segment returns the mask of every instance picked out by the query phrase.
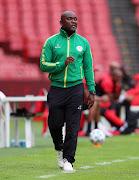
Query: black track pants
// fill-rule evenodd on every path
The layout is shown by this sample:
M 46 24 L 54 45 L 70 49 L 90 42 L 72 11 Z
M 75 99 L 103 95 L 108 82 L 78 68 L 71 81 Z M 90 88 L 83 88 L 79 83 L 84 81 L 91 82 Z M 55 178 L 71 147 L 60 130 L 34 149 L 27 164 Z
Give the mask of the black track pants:
M 78 132 L 79 130 L 82 110 L 84 95 L 84 89 L 83 84 L 80 84 L 75 86 L 67 88 L 61 88 L 53 86 L 51 86 L 48 94 L 49 114 L 48 120 L 48 124 L 50 131 L 55 147 L 56 150 L 60 150 L 63 149 L 63 158 L 65 158 L 70 162 L 72 163 L 76 160 L 74 159 L 77 143 Z M 62 127 L 64 126 L 64 122 L 66 122 L 66 133 L 65 140 L 63 143 L 62 132 Z

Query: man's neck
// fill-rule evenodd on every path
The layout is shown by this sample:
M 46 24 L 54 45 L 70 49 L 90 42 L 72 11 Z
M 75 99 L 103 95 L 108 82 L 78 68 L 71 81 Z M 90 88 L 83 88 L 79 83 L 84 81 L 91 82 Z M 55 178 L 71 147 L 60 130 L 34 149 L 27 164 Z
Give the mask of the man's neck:
M 63 29 L 67 34 L 69 38 L 73 33 L 74 35 L 75 31 L 70 31 Z
M 66 31 L 67 35 L 68 33 L 68 37 L 69 37 L 76 32 L 71 31 L 73 32 L 69 31 Z

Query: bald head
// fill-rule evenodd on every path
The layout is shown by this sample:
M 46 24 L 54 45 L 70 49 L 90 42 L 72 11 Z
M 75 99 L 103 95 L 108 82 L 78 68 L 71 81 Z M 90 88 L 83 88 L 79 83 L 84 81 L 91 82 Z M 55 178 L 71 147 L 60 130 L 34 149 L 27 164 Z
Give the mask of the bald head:
M 112 74 L 115 69 L 120 69 L 121 67 L 119 63 L 115 61 L 112 61 L 109 66 L 110 70 L 110 71 Z
M 70 35 L 76 31 L 77 25 L 77 18 L 74 12 L 70 11 L 66 11 L 62 13 L 61 16 L 60 24 L 62 29 L 64 30 Z
M 71 14 L 75 16 L 76 16 L 74 12 L 70 11 L 64 11 L 61 15 L 61 20 L 66 17 L 69 16 L 71 16 Z

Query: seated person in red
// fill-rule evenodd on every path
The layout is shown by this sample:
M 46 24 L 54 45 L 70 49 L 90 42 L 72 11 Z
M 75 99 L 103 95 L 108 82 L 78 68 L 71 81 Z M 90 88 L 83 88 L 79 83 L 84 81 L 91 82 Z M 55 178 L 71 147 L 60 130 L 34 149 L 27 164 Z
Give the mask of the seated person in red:
M 124 122 L 124 121 L 119 118 L 119 112 L 116 111 L 116 104 L 118 103 L 118 99 L 121 92 L 122 82 L 122 77 L 123 75 L 120 69 L 114 69 L 112 73 L 107 72 L 103 74 L 101 78 L 100 77 L 100 81 L 96 84 L 96 88 L 97 96 L 101 97 L 101 96 L 105 95 L 109 96 L 110 100 L 110 101 L 106 103 L 102 102 L 100 103 L 101 107 L 101 115 L 102 115 L 107 119 L 111 122 L 110 123 L 117 127 L 119 127 L 123 126 Z
M 109 103 L 107 107 L 103 102 L 103 104 L 101 103 L 102 108 L 101 109 L 101 115 L 103 115 L 109 120 L 113 123 L 110 119 L 109 118 L 108 116 L 110 116 L 110 113 L 113 109 L 113 112 L 117 115 L 117 119 L 120 115 L 120 110 L 122 105 L 123 106 L 124 105 L 126 110 L 125 115 L 125 121 L 120 123 L 120 120 L 118 125 L 115 124 L 114 126 L 118 127 L 122 126 L 123 123 L 125 127 L 125 129 L 121 128 L 122 134 L 125 134 L 133 132 L 135 128 L 137 121 L 137 117 L 136 119 L 135 115 L 131 121 L 131 118 L 133 114 L 130 110 L 130 103 L 133 97 L 125 93 L 124 95 L 121 94 L 122 86 L 123 74 L 121 70 L 120 69 L 116 69 L 109 73 L 105 73 L 101 78 L 99 82 L 96 87 L 96 91 L 98 96 L 102 96 L 104 94 L 110 95 L 109 96 L 111 100 L 110 105 Z M 127 128 L 128 126 L 128 130 Z
M 132 77 L 131 73 L 130 75 L 130 70 L 129 66 L 123 66 L 121 67 L 123 74 L 123 88 L 126 93 L 130 96 L 133 96 L 133 98 L 131 102 L 131 105 L 138 106 L 139 106 L 139 85 L 138 81 L 139 81 L 137 77 L 139 76 L 139 74 L 134 75 L 134 77 Z
M 100 119 L 101 107 L 100 105 L 102 102 L 107 104 L 107 102 L 110 106 L 110 97 L 106 94 L 105 94 L 101 96 L 97 96 L 96 94 L 95 99 L 94 106 L 89 109 L 89 111 L 87 118 L 88 124 L 88 128 L 86 134 L 86 136 L 88 136 L 91 130 L 91 123 L 93 119 L 95 122 L 95 128 L 98 128 L 97 123 L 99 120 Z M 123 121 L 118 117 L 116 115 L 115 111 L 111 111 L 113 110 L 109 111 L 106 111 L 106 115 L 109 121 L 113 124 L 119 127 L 123 125 Z M 84 86 L 85 90 L 84 91 L 85 95 L 85 99 L 87 97 L 89 92 L 86 86 L 85 85 L 85 80 L 82 82 L 84 82 Z M 88 109 L 87 101 L 84 101 L 83 110 L 84 110 Z M 84 114 L 82 114 L 81 128 L 80 126 L 81 129 L 83 125 Z

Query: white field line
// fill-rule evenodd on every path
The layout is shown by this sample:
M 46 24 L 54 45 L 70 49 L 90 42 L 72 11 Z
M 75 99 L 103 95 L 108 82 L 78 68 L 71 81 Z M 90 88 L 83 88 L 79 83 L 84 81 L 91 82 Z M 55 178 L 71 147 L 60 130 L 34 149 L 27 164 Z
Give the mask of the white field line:
M 116 159 L 118 160 L 115 160 L 111 161 L 116 163 L 117 162 L 123 162 L 128 160 L 122 159 Z
M 102 162 L 97 163 L 95 162 L 96 165 L 104 165 L 111 164 L 111 162 L 104 162 L 100 163 Z
M 129 157 L 129 159 L 134 160 L 135 159 L 139 159 L 139 157 Z
M 86 169 L 95 168 L 93 166 L 84 166 L 79 168 Z
M 56 176 L 57 175 L 52 175 L 54 174 L 50 175 L 44 175 L 37 177 L 40 178 L 48 178 Z
M 99 165 L 108 165 L 113 163 L 117 163 L 124 162 L 130 160 L 134 160 L 139 159 L 139 157 L 129 157 L 126 159 L 121 159 L 113 160 L 110 162 L 96 162 L 94 163 L 98 166 Z M 44 175 L 37 177 L 40 178 L 50 178 L 55 176 L 57 176 L 53 174 L 51 175 Z M 83 169 L 90 169 L 95 167 L 93 166 L 84 166 L 79 168 Z M 75 170 L 71 172 L 65 171 L 61 171 L 61 173 L 73 173 L 77 171 Z
M 26 155 L 24 156 L 31 157 L 40 157 L 40 155 Z M 44 155 L 43 154 L 43 156 L 44 156 Z
M 95 162 L 96 165 L 108 165 L 114 163 L 124 162 L 130 160 L 134 160 L 139 159 L 139 157 L 130 157 L 126 159 L 121 159 L 113 160 L 110 162 Z M 84 169 L 95 168 L 93 166 L 84 166 L 79 168 Z

